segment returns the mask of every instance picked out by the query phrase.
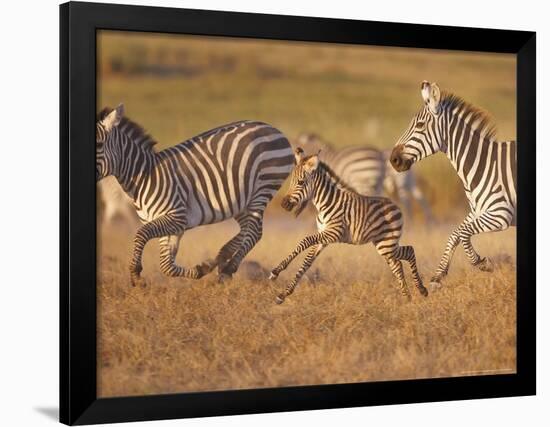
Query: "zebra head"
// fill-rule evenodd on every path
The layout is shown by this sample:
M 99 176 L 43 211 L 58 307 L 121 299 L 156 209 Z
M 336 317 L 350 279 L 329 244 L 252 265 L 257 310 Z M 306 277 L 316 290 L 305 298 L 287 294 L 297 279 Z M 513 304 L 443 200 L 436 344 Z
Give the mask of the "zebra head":
M 313 195 L 313 176 L 319 164 L 319 153 L 311 156 L 304 156 L 304 150 L 300 148 L 295 148 L 295 166 L 291 175 L 289 187 L 286 194 L 281 203 L 282 207 L 287 211 L 291 211 L 295 208 L 295 216 L 297 216 L 302 212 Z
M 114 174 L 117 155 L 116 133 L 114 130 L 120 123 L 124 114 L 124 108 L 123 104 L 119 104 L 114 110 L 104 109 L 96 122 L 96 181 L 99 181 L 107 176 Z
M 441 92 L 437 84 L 423 81 L 421 85 L 421 93 L 424 104 L 420 111 L 413 117 L 407 129 L 403 134 L 393 149 L 390 158 L 390 162 L 396 171 L 401 172 L 408 170 L 415 163 L 443 149 L 445 143 L 441 124 L 442 108 L 440 104 L 441 96 Z

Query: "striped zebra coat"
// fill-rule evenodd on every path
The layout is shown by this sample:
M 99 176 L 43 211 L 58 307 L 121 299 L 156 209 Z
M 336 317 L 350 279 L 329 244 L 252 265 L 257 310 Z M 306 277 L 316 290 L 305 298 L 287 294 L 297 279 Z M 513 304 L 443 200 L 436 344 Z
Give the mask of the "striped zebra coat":
M 322 140 L 317 134 L 311 133 L 301 133 L 296 140 L 296 146 L 306 151 L 310 152 L 319 151 L 319 157 L 338 177 L 357 192 L 363 195 L 377 196 L 382 194 L 386 171 L 386 162 L 383 153 L 375 148 L 363 146 L 353 146 L 344 148 L 340 150 L 336 150 Z
M 311 199 L 318 212 L 317 221 L 318 232 L 301 240 L 294 251 L 271 271 L 270 279 L 275 280 L 282 271 L 304 250 L 308 250 L 303 264 L 283 293 L 278 296 L 276 301 L 280 304 L 293 292 L 298 282 L 326 246 L 333 243 L 345 243 L 357 245 L 373 242 L 378 252 L 386 261 L 399 283 L 402 294 L 410 299 L 410 294 L 405 281 L 401 260 L 407 261 L 411 267 L 414 283 L 422 295 L 427 296 L 427 290 L 423 285 L 417 269 L 415 254 L 412 246 L 400 246 L 399 241 L 402 235 L 403 221 L 401 210 L 389 198 L 363 196 L 357 193 L 340 180 L 325 163 L 320 161 L 318 155 L 306 156 L 301 148 L 296 148 L 296 165 L 292 173 L 288 191 L 282 202 L 282 207 L 289 211 L 295 209 L 295 214 L 299 215 Z
M 461 180 L 470 206 L 470 211 L 464 220 L 451 234 L 438 267 L 430 282 L 435 286 L 439 286 L 442 278 L 447 274 L 452 256 L 457 246 L 461 243 L 471 264 L 485 271 L 491 271 L 493 267 L 489 259 L 478 254 L 471 243 L 471 237 L 479 233 L 503 230 L 516 224 L 517 187 L 516 156 L 516 141 L 497 141 L 495 137 L 495 129 L 491 124 L 487 114 L 452 93 L 441 92 L 437 84 L 424 81 L 421 85 L 421 93 L 424 105 L 413 118 L 409 126 L 392 151 L 391 163 L 397 171 L 406 171 L 416 162 L 439 151 L 445 153 Z
M 382 151 L 368 146 L 358 146 L 348 147 L 341 150 L 336 150 L 330 145 L 324 142 L 319 135 L 312 133 L 301 133 L 296 140 L 296 145 L 308 152 L 320 151 L 320 159 L 325 163 L 345 182 L 357 192 L 363 195 L 374 196 L 385 195 L 396 199 L 408 218 L 412 218 L 413 210 L 412 201 L 416 201 L 420 206 L 428 223 L 433 223 L 434 219 L 430 207 L 417 183 L 416 176 L 412 170 L 402 173 L 396 172 L 389 164 L 391 150 Z
M 293 155 L 288 141 L 281 132 L 265 123 L 250 121 L 235 122 L 206 132 L 179 144 L 161 151 L 154 150 L 155 141 L 138 125 L 123 115 L 123 105 L 113 110 L 105 108 L 96 123 L 96 177 L 98 181 L 107 176 L 114 175 L 124 190 L 133 201 L 143 224 L 136 233 L 130 270 L 131 284 L 145 283 L 141 278 L 143 249 L 148 241 L 160 237 L 160 268 L 165 275 L 199 278 L 210 272 L 217 266 L 220 280 L 231 276 L 237 269 L 243 258 L 261 238 L 264 209 L 290 173 L 293 165 Z M 223 246 L 215 258 L 188 269 L 176 264 L 175 260 L 181 237 L 186 230 L 205 224 L 220 222 L 233 217 L 241 227 L 239 233 Z

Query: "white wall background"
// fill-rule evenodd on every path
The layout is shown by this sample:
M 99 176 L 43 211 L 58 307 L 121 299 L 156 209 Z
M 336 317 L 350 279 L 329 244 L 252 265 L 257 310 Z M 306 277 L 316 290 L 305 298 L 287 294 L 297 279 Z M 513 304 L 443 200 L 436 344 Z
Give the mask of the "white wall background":
M 1 2 L 0 73 L 0 117 L 2 153 L 0 160 L 0 267 L 0 380 L 0 424 L 7 426 L 39 426 L 54 423 L 58 404 L 58 68 L 58 2 L 51 0 Z M 188 426 L 254 426 L 260 423 L 265 426 L 292 425 L 371 425 L 446 426 L 483 425 L 516 426 L 524 423 L 541 424 L 542 419 L 549 419 L 550 385 L 549 310 L 544 306 L 550 295 L 544 265 L 549 252 L 544 245 L 550 236 L 544 220 L 545 212 L 550 206 L 545 188 L 550 185 L 549 174 L 542 173 L 550 156 L 548 114 L 549 82 L 550 32 L 545 2 L 532 0 L 508 2 L 496 1 L 458 0 L 454 6 L 439 0 L 393 1 L 389 0 L 372 2 L 344 0 L 323 3 L 291 0 L 238 0 L 146 1 L 126 0 L 138 4 L 313 16 L 530 30 L 538 31 L 538 136 L 537 140 L 538 220 L 538 397 L 533 397 L 305 412 L 203 419 L 184 421 Z M 178 420 L 143 424 L 170 426 L 183 422 Z

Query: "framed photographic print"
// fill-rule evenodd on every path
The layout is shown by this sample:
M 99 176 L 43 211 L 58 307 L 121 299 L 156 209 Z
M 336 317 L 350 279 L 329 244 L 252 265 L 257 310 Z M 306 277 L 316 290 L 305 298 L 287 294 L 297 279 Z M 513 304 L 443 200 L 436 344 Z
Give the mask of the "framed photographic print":
M 526 395 L 535 394 L 535 33 L 528 32 L 71 2 L 60 6 L 61 266 L 60 414 L 63 424 L 83 424 Z

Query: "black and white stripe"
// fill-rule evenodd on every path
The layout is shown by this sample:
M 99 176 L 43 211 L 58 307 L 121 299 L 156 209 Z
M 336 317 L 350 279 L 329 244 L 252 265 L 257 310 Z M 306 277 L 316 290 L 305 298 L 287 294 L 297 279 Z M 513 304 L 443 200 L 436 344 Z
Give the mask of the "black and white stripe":
M 306 152 L 312 152 L 319 151 L 319 157 L 338 177 L 360 194 L 364 195 L 377 196 L 382 194 L 383 187 L 386 171 L 386 162 L 381 151 L 371 147 L 365 146 L 354 146 L 348 147 L 338 150 L 334 149 L 331 145 L 323 141 L 320 136 L 314 133 L 302 133 L 296 140 L 296 146 L 301 148 Z
M 492 264 L 488 258 L 482 258 L 475 250 L 471 242 L 471 236 L 484 232 L 500 231 L 516 224 L 517 183 L 516 160 L 516 141 L 496 141 L 494 129 L 487 114 L 453 94 L 441 92 L 437 84 L 424 81 L 421 86 L 421 90 L 424 106 L 413 118 L 409 126 L 392 151 L 391 163 L 398 172 L 408 170 L 412 164 L 439 151 L 445 152 L 463 184 L 470 207 L 470 211 L 462 223 L 452 232 L 438 267 L 432 279 L 432 284 L 437 285 L 448 272 L 450 262 L 455 249 L 461 243 L 470 262 L 484 271 L 492 271 Z
M 342 180 L 360 194 L 371 196 L 380 196 L 383 192 L 390 197 L 395 197 L 407 217 L 412 218 L 413 211 L 412 206 L 412 201 L 416 201 L 420 206 L 428 223 L 433 221 L 433 216 L 430 208 L 418 184 L 414 172 L 398 173 L 389 165 L 390 150 L 381 151 L 375 148 L 367 146 L 357 146 L 349 147 L 339 150 L 334 149 L 332 145 L 326 142 L 318 135 L 314 133 L 301 133 L 294 144 L 308 152 L 320 151 L 319 155 L 321 160 Z
M 426 296 L 427 292 L 418 273 L 413 246 L 400 246 L 399 241 L 402 234 L 403 220 L 401 210 L 388 198 L 363 196 L 357 193 L 340 180 L 326 164 L 320 161 L 318 155 L 304 157 L 302 148 L 296 148 L 296 165 L 291 175 L 290 186 L 281 206 L 290 211 L 295 208 L 295 214 L 299 215 L 311 199 L 318 213 L 317 220 L 318 232 L 301 240 L 293 252 L 272 270 L 270 278 L 274 280 L 303 250 L 308 250 L 303 264 L 283 293 L 277 297 L 277 302 L 282 303 L 286 297 L 292 294 L 299 280 L 312 264 L 315 259 L 327 245 L 334 243 L 347 243 L 357 245 L 373 242 L 378 252 L 386 261 L 399 283 L 402 294 L 410 298 L 410 294 L 405 281 L 401 260 L 407 261 L 411 267 L 414 283 L 422 295 Z
M 98 181 L 109 175 L 114 175 L 135 204 L 139 216 L 144 224 L 138 231 L 134 240 L 134 249 L 130 269 L 133 285 L 141 281 L 142 255 L 146 243 L 153 238 L 160 238 L 161 256 L 160 268 L 166 275 L 198 278 L 218 267 L 220 279 L 234 274 L 244 257 L 261 238 L 264 209 L 293 168 L 293 157 L 289 142 L 281 132 L 266 123 L 251 121 L 240 121 L 211 130 L 172 147 L 158 152 L 153 149 L 154 142 L 139 125 L 124 117 L 122 104 L 114 110 L 106 109 L 101 113 L 96 126 L 96 176 Z M 180 239 L 185 231 L 200 225 L 218 222 L 234 217 L 240 227 L 240 232 L 222 247 L 216 258 L 189 269 L 177 265 L 175 261 Z

